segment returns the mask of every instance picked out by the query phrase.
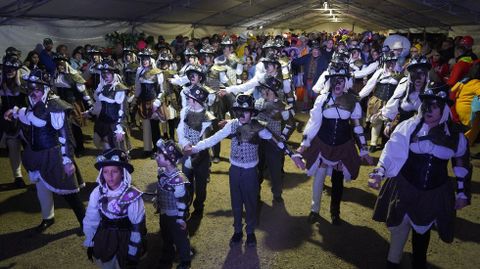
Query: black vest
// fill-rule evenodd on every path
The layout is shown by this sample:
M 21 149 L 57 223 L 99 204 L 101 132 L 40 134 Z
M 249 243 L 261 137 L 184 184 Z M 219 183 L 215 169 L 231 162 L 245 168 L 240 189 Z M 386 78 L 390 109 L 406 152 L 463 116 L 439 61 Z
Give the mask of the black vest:
M 53 127 L 51 123 L 51 117 L 50 113 L 44 103 L 38 102 L 33 109 L 33 114 L 38 118 L 42 120 L 46 121 L 46 125 L 43 127 L 37 127 L 32 124 L 31 127 L 31 147 L 33 151 L 39 151 L 52 148 L 59 145 L 58 136 L 58 132 Z
M 100 121 L 108 123 L 114 123 L 118 121 L 119 117 L 118 113 L 120 109 L 120 104 L 116 103 L 110 103 L 103 101 L 102 100 L 101 105 L 102 105 L 100 114 L 98 118 Z M 116 92 L 114 90 L 110 90 L 110 85 L 106 85 L 101 94 L 108 98 L 114 100 Z
M 394 92 L 397 85 L 396 84 L 384 83 L 377 83 L 376 86 L 373 96 L 374 96 L 383 101 L 388 101 L 392 96 Z
M 149 84 L 151 83 L 141 83 L 141 92 L 139 98 L 142 100 L 146 101 L 150 101 L 155 99 L 157 95 L 157 83 Z
M 317 135 L 323 143 L 333 146 L 337 145 L 341 145 L 352 139 L 352 129 L 350 124 L 349 119 L 330 119 L 323 116 L 321 126 L 319 131 Z
M 436 157 L 430 154 L 419 154 L 409 151 L 409 155 L 407 160 L 400 172 L 406 179 L 409 182 L 417 188 L 423 190 L 428 190 L 436 188 L 444 184 L 448 179 L 448 173 L 447 166 L 449 160 L 444 160 Z

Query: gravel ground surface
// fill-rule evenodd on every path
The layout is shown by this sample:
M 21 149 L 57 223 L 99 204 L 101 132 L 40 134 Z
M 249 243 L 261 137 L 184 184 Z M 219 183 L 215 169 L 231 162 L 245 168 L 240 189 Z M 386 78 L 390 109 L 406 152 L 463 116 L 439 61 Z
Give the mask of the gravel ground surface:
M 192 264 L 194 268 L 350 268 L 384 268 L 389 234 L 384 224 L 372 221 L 371 216 L 377 193 L 366 186 L 367 177 L 372 167 L 362 166 L 358 180 L 346 184 L 341 210 L 344 223 L 340 226 L 331 226 L 329 217 L 330 179 L 326 180 L 321 212 L 322 222 L 312 225 L 307 223 L 310 201 L 312 179 L 296 168 L 288 157 L 285 161 L 284 204 L 273 203 L 268 178 L 263 184 L 257 236 L 258 244 L 256 248 L 247 248 L 242 245 L 230 249 L 229 240 L 233 232 L 228 183 L 228 157 L 230 140 L 222 141 L 222 162 L 212 165 L 204 218 L 189 223 L 192 246 L 197 250 Z M 0 268 L 97 268 L 86 258 L 86 250 L 82 246 L 83 238 L 76 235 L 78 224 L 73 214 L 62 197 L 55 197 L 55 223 L 43 234 L 33 234 L 32 228 L 40 223 L 41 219 L 39 206 L 34 185 L 29 185 L 28 189 L 15 189 L 12 184 L 12 176 L 6 152 L 2 151 L 0 157 L 0 260 Z M 432 233 L 428 257 L 431 268 L 475 268 L 480 262 L 480 206 L 479 202 L 480 188 L 480 161 L 475 159 L 472 188 L 473 192 L 472 205 L 458 212 L 455 240 L 449 245 L 440 241 L 436 232 Z M 136 129 L 132 132 L 134 149 L 132 153 L 135 170 L 133 174 L 134 184 L 143 190 L 153 191 L 156 178 L 156 166 L 153 160 L 141 158 L 142 149 L 140 132 Z M 148 234 L 148 252 L 141 262 L 139 268 L 170 268 L 159 266 L 158 261 L 162 242 L 159 233 L 158 215 L 155 215 L 149 196 L 145 196 Z M 95 157 L 100 152 L 94 149 L 92 141 L 87 140 L 87 154 L 77 160 L 87 185 L 81 192 L 81 197 L 86 205 L 90 193 L 95 186 L 96 171 L 93 165 Z M 410 268 L 411 245 L 408 241 L 401 268 Z M 295 148 L 301 138 L 300 134 L 294 133 L 292 140 Z M 83 131 L 91 137 L 93 123 L 89 124 Z M 480 146 L 476 145 L 472 152 L 480 152 Z M 304 121 L 307 115 L 299 115 Z M 380 152 L 372 155 L 378 157 Z

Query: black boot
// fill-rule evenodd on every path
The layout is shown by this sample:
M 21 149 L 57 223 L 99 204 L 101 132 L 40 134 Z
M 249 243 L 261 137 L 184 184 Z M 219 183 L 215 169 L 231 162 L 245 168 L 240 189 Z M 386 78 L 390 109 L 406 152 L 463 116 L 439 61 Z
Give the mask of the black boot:
M 14 179 L 14 183 L 17 188 L 25 188 L 26 186 L 25 181 L 24 183 L 23 177 L 17 177 Z
M 426 257 L 429 244 L 430 236 L 430 230 L 423 234 L 420 234 L 412 230 L 412 268 L 415 269 L 426 269 L 427 267 Z
M 398 269 L 400 268 L 400 264 L 396 263 L 394 263 L 390 261 L 387 260 L 386 267 L 384 268 L 389 269 Z
M 35 230 L 37 233 L 41 233 L 43 232 L 49 227 L 54 224 L 55 221 L 54 218 L 50 218 L 52 219 L 43 219 L 41 223 L 36 227 L 35 226 Z
M 332 189 L 331 196 L 330 211 L 332 219 L 332 224 L 335 225 L 341 225 L 340 210 L 340 204 L 342 199 L 343 193 L 343 179 L 344 177 L 342 172 L 334 169 L 332 172 L 331 180 L 332 182 Z

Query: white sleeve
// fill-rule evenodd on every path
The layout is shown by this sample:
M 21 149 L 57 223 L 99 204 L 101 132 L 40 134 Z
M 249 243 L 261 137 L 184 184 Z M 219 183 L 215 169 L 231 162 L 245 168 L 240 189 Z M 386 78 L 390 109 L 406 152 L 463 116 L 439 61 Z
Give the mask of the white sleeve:
M 178 143 L 182 149 L 188 144 L 191 142 L 187 140 L 184 133 L 184 128 L 185 123 L 184 122 L 187 111 L 187 109 L 185 106 L 180 112 L 180 118 L 179 123 L 176 129 L 178 139 Z
M 382 116 L 385 118 L 390 120 L 390 121 L 394 120 L 398 113 L 398 109 L 400 104 L 402 95 L 406 92 L 408 83 L 408 82 L 404 80 L 407 78 L 403 78 L 399 83 L 396 88 L 392 96 L 387 102 L 385 106 L 381 109 Z
M 283 82 L 283 92 L 287 94 L 290 93 L 291 89 L 291 84 L 290 79 L 284 79 Z
M 383 72 L 382 68 L 381 70 L 377 70 L 373 76 L 368 80 L 366 84 L 361 90 L 359 93 L 359 97 L 362 99 L 368 96 L 374 89 L 376 85 L 378 79 Z
M 62 112 L 54 112 L 50 113 L 51 115 L 51 121 L 52 127 L 56 130 L 58 130 L 62 128 L 64 124 L 65 120 L 65 114 L 62 110 Z
M 20 120 L 23 124 L 27 125 L 31 125 L 31 123 L 27 116 L 26 111 L 26 107 L 18 108 L 16 105 L 13 109 L 13 118 Z
M 319 94 L 324 87 L 326 74 L 327 74 L 327 71 L 324 71 L 320 76 L 316 83 L 315 84 L 312 88 L 313 91 Z
M 174 84 L 172 85 L 183 86 L 189 82 L 189 80 L 187 76 L 185 75 L 181 76 L 181 77 L 177 75 L 174 75 L 174 77 L 170 79 L 170 83 Z
M 357 79 L 363 78 L 369 75 L 374 72 L 378 67 L 380 62 L 376 61 L 366 66 L 360 70 L 354 72 L 354 77 Z
M 225 90 L 229 93 L 237 94 L 246 92 L 246 91 L 250 90 L 259 85 L 259 81 L 258 77 L 253 77 L 253 78 L 242 84 L 228 87 Z
M 310 111 L 310 117 L 305 127 L 303 134 L 303 139 L 301 143 L 301 146 L 307 147 L 311 146 L 310 145 L 311 140 L 315 137 L 319 130 L 322 123 L 322 107 L 327 98 L 328 94 L 321 94 L 323 95 L 319 95 L 316 99 L 313 107 Z
M 100 222 L 101 218 L 99 211 L 99 207 L 98 202 L 100 194 L 99 189 L 99 185 L 91 192 L 89 200 L 88 205 L 86 209 L 85 216 L 83 220 L 83 231 L 85 235 L 85 240 L 83 245 L 87 247 L 92 247 L 94 243 L 93 242 L 93 238 L 96 232 Z
M 222 129 L 218 131 L 213 135 L 199 142 L 194 146 L 193 147 L 193 152 L 198 152 L 205 149 L 210 148 L 212 147 L 231 134 L 232 126 L 233 122 L 238 121 L 238 119 L 234 119 L 227 122 L 227 123 Z
M 356 102 L 355 105 L 355 107 L 351 115 L 351 119 L 361 119 L 362 117 L 362 110 L 361 106 L 359 102 Z
M 385 146 L 380 157 L 379 161 L 377 166 L 382 166 L 385 170 L 385 177 L 393 177 L 397 175 L 403 166 L 408 157 L 410 141 L 410 136 L 413 131 L 419 122 L 419 118 L 415 117 L 408 120 L 402 122 L 398 125 L 388 141 Z

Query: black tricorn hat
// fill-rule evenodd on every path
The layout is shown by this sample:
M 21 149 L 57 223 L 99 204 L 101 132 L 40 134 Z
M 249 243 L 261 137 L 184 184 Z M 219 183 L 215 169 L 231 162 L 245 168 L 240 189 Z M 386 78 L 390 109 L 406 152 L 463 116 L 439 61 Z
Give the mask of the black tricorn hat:
M 117 148 L 107 150 L 103 152 L 103 154 L 98 156 L 94 165 L 97 170 L 100 170 L 102 167 L 107 166 L 119 166 L 124 168 L 130 173 L 134 172 L 134 167 L 129 163 L 128 162 L 128 157 L 127 153 L 122 150 Z
M 183 154 L 179 147 L 176 145 L 174 141 L 170 140 L 165 141 L 161 139 L 159 139 L 156 143 L 157 148 L 157 152 L 158 152 L 162 154 L 173 164 L 177 164 L 179 160 L 183 157 Z

